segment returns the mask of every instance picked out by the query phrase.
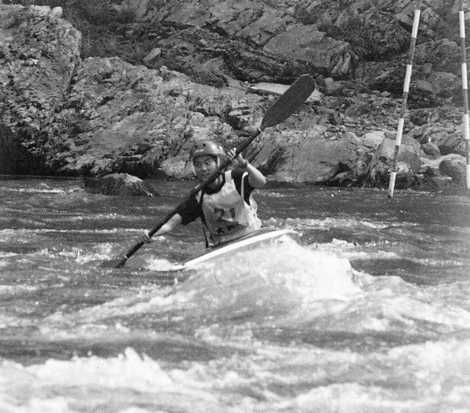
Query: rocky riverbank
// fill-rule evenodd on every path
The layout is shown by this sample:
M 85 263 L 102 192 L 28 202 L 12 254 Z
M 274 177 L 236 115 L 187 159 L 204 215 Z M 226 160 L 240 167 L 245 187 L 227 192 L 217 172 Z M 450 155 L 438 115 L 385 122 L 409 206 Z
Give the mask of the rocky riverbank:
M 195 139 L 214 138 L 230 148 L 240 142 L 239 130 L 250 124 L 257 124 L 283 87 L 302 73 L 311 73 L 319 87 L 299 112 L 277 127 L 265 131 L 253 145 L 247 154 L 271 181 L 346 186 L 386 186 L 401 103 L 401 94 L 412 14 L 412 1 L 347 1 L 340 10 L 337 3 L 310 1 L 177 1 L 125 0 L 119 4 L 107 3 L 110 18 L 121 22 L 117 30 L 107 32 L 101 38 L 123 42 L 122 56 L 106 56 L 112 48 L 103 46 L 104 56 L 86 56 L 83 44 L 101 40 L 90 38 L 92 21 L 77 20 L 76 2 L 63 0 L 63 8 L 55 8 L 0 4 L 0 81 L 3 92 L 0 98 L 0 173 L 96 176 L 113 172 L 126 172 L 143 178 L 151 176 L 187 178 L 193 174 L 186 159 Z M 465 168 L 465 144 L 461 128 L 458 32 L 455 28 L 457 1 L 427 1 L 424 8 L 403 143 L 401 150 L 397 186 L 436 189 L 463 187 Z M 132 39 L 141 55 L 130 58 L 129 43 Z

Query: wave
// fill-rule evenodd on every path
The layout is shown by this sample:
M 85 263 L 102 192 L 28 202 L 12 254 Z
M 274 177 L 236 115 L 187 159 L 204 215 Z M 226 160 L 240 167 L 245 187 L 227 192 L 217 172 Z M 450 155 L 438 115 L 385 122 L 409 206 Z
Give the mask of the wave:
M 318 302 L 310 308 L 308 313 L 296 314 L 295 323 L 300 328 L 357 334 L 387 334 L 391 339 L 396 333 L 398 342 L 404 342 L 438 337 L 442 334 L 452 334 L 467 330 L 470 331 L 470 307 L 466 298 L 470 292 L 470 282 L 453 283 L 446 286 L 418 286 L 411 284 L 396 276 L 372 276 L 366 273 L 354 271 L 354 280 L 360 291 L 348 302 L 332 304 Z M 459 291 L 461 296 L 460 301 L 455 298 Z M 448 297 L 454 297 L 450 305 Z
M 285 218 L 287 219 L 270 218 L 266 220 L 266 224 L 279 226 L 280 225 L 299 230 L 314 229 L 346 228 L 353 229 L 363 228 L 370 230 L 379 230 L 396 227 L 415 227 L 419 225 L 417 223 L 402 221 L 395 221 L 385 222 L 382 216 L 378 221 L 374 220 L 366 219 L 363 217 L 358 218 L 354 217 L 342 218 L 336 217 L 316 218 Z
M 52 188 L 46 184 L 40 184 L 36 187 L 21 188 L 19 187 L 14 188 L 10 187 L 3 187 L 1 191 L 10 192 L 22 193 L 31 194 L 67 194 L 81 190 L 81 188 L 77 186 L 76 188 L 70 188 L 66 190 L 57 188 Z
M 267 318 L 293 311 L 319 299 L 344 299 L 356 293 L 358 288 L 352 280 L 352 270 L 348 261 L 333 255 L 314 251 L 300 245 L 293 240 L 288 240 L 283 244 L 254 249 L 241 255 L 235 254 L 221 262 L 213 262 L 185 275 L 186 281 L 171 287 L 154 286 L 146 290 L 140 289 L 137 295 L 125 295 L 109 302 L 65 316 L 61 313 L 48 317 L 47 321 L 57 326 L 76 325 L 100 322 L 115 317 L 128 317 L 139 314 L 152 314 L 152 318 L 156 320 L 170 312 L 177 318 L 183 317 L 183 324 L 190 326 L 194 319 L 208 323 L 226 318 L 255 317 Z M 174 264 L 166 260 L 154 260 L 152 264 L 159 267 L 159 276 L 162 272 L 162 266 L 167 265 L 170 272 Z M 83 264 L 91 258 L 96 259 L 96 252 L 80 259 Z M 68 251 L 74 260 L 79 260 L 72 251 Z M 146 270 L 146 280 L 151 277 Z M 105 256 L 109 251 L 103 250 Z
M 203 267 L 177 288 L 177 292 L 192 292 L 192 298 L 197 305 L 196 313 L 200 312 L 207 316 L 211 314 L 217 314 L 219 318 L 240 317 L 244 314 L 251 317 L 257 314 L 266 317 L 293 311 L 317 300 L 326 299 L 344 299 L 356 293 L 358 289 L 352 280 L 352 270 L 348 261 L 335 255 L 312 250 L 299 244 L 292 239 L 282 243 L 255 249 L 223 259 L 223 262 L 216 261 Z

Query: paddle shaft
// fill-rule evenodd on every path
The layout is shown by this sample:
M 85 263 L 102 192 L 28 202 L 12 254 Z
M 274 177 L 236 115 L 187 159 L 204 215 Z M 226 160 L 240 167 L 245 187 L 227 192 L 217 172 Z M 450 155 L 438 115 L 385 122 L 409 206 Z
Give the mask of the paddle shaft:
M 260 127 L 254 135 L 245 140 L 237 149 L 233 158 L 235 158 L 248 147 L 251 143 L 264 129 L 275 125 L 286 119 L 300 107 L 311 94 L 315 88 L 315 81 L 308 75 L 303 75 L 298 78 L 284 94 L 278 98 L 276 102 L 268 109 L 264 116 Z M 193 188 L 186 199 L 190 198 L 200 191 L 206 189 L 231 163 L 233 159 L 226 159 L 208 179 Z M 181 203 L 171 211 L 154 227 L 147 233 L 150 238 L 172 218 L 183 203 Z M 122 267 L 132 255 L 140 249 L 146 242 L 139 241 L 129 249 L 116 265 L 116 268 Z

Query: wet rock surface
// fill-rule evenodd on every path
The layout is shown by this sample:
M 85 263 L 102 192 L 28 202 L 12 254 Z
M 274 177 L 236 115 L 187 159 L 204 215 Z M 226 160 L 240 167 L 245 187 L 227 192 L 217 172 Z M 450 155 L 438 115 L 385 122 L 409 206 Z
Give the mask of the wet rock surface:
M 0 98 L 0 171 L 6 173 L 12 170 L 17 173 L 29 173 L 54 172 L 47 165 L 48 153 L 52 148 L 57 126 L 55 121 L 56 113 L 66 102 L 73 74 L 80 60 L 79 50 L 81 35 L 70 23 L 59 18 L 56 13 L 38 8 L 24 8 L 18 5 L 8 6 L 0 4 L 0 82 L 2 91 Z
M 114 174 L 109 174 L 99 177 L 84 177 L 84 187 L 87 192 L 113 196 L 144 196 L 148 197 L 159 196 L 158 192 L 150 185 L 139 178 L 125 173 L 112 173 Z

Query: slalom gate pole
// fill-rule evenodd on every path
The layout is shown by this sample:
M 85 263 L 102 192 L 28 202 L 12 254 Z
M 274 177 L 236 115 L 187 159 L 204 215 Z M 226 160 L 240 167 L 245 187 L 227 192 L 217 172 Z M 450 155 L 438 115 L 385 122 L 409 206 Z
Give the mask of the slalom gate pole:
M 465 41 L 465 22 L 464 1 L 460 0 L 459 20 L 460 34 L 461 58 L 461 69 L 463 101 L 463 131 L 466 144 L 465 148 L 466 152 L 466 190 L 470 189 L 470 124 L 469 105 L 468 90 L 467 67 L 467 63 Z
M 415 8 L 410 45 L 409 53 L 403 88 L 402 103 L 400 117 L 398 123 L 395 145 L 391 170 L 389 183 L 388 194 L 389 198 L 393 198 L 396 177 L 398 170 L 398 155 L 403 135 L 404 121 L 407 110 L 407 102 L 409 93 L 414 56 L 416 47 L 416 43 L 421 12 L 420 7 L 422 1 L 418 1 Z

